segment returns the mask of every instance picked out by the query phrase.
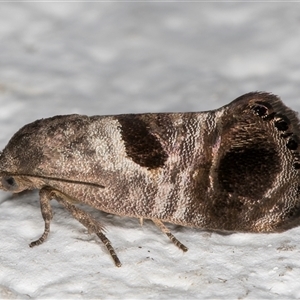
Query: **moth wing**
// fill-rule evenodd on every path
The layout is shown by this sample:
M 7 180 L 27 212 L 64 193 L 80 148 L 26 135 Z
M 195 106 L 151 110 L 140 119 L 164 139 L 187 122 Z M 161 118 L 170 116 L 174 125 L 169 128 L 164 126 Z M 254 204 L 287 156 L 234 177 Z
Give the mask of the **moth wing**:
M 238 98 L 223 108 L 222 114 L 219 121 L 221 141 L 214 167 L 214 179 L 216 192 L 214 196 L 213 205 L 215 214 L 224 219 L 224 227 L 231 229 L 242 229 L 244 223 L 247 230 L 256 231 L 271 231 L 285 224 L 285 220 L 297 214 L 299 203 L 299 172 L 300 166 L 299 157 L 299 144 L 300 138 L 299 121 L 295 112 L 285 106 L 278 97 L 267 93 L 249 93 Z M 253 226 L 249 228 L 251 221 Z

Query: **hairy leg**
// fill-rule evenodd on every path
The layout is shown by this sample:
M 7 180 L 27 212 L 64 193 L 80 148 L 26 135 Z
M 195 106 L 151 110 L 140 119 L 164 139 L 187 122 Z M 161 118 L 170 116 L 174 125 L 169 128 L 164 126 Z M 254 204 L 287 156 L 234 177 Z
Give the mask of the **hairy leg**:
M 173 243 L 179 248 L 185 252 L 189 249 L 178 240 L 175 237 L 170 231 L 160 220 L 156 219 L 152 219 L 152 220 L 157 227 L 160 228 L 161 231 L 166 234 Z
M 30 243 L 29 246 L 32 247 L 42 244 L 47 238 L 48 235 L 50 231 L 50 223 L 53 216 L 51 207 L 50 202 L 53 197 L 52 193 L 46 188 L 42 188 L 39 193 L 40 197 L 40 203 L 42 216 L 44 220 L 45 226 L 44 231 L 41 237 L 37 240 Z
M 46 187 L 40 190 L 40 196 L 42 215 L 45 222 L 45 229 L 43 234 L 38 240 L 31 243 L 30 246 L 31 247 L 42 244 L 46 239 L 50 230 L 50 222 L 52 218 L 52 212 L 50 204 L 50 200 L 54 198 L 66 208 L 72 215 L 72 216 L 88 229 L 89 233 L 95 233 L 99 237 L 106 247 L 112 258 L 116 266 L 120 267 L 121 263 L 116 254 L 109 240 L 103 232 L 104 228 L 99 221 L 95 220 L 91 215 L 73 205 L 67 195 L 60 192 L 49 187 Z

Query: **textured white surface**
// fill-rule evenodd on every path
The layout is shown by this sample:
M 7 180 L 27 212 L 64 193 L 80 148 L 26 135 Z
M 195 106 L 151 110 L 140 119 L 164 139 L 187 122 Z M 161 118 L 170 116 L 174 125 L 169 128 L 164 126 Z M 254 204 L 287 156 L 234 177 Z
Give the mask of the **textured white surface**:
M 39 118 L 60 114 L 76 113 L 89 114 L 112 114 L 133 112 L 186 111 L 209 110 L 223 105 L 244 93 L 257 90 L 269 91 L 281 96 L 286 104 L 300 112 L 299 92 L 300 62 L 300 15 L 298 3 L 83 3 L 0 3 L 0 145 L 2 149 L 13 133 L 25 124 Z M 27 244 L 43 232 L 43 222 L 40 213 L 37 192 L 16 197 L 0 192 L 0 298 L 45 298 L 162 299 L 225 298 L 238 299 L 270 298 L 275 299 L 300 298 L 300 227 L 281 234 L 234 234 L 226 236 L 182 227 L 170 226 L 176 237 L 190 248 L 187 253 L 182 253 L 149 221 L 142 228 L 137 220 L 123 218 L 92 212 L 106 225 L 107 235 L 112 242 L 123 264 L 122 268 L 116 268 L 99 240 L 93 235 L 88 235 L 85 229 L 53 200 L 54 217 L 49 238 L 43 245 L 30 249 Z

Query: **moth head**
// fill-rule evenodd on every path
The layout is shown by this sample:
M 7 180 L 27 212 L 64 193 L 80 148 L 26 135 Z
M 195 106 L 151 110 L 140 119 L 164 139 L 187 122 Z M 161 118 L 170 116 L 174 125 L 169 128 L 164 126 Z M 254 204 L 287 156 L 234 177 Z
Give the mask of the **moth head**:
M 26 125 L 16 132 L 3 150 L 0 155 L 0 188 L 4 190 L 16 193 L 29 189 L 38 188 L 37 180 L 33 177 L 38 173 L 37 169 L 43 158 L 42 145 L 46 143 L 38 137 L 42 136 L 43 120 L 39 120 Z
M 8 174 L 2 173 L 4 174 L 0 174 L 0 189 L 14 193 L 18 193 L 23 191 L 26 190 L 35 188 L 34 182 L 31 181 L 30 178 L 25 178 L 27 177 L 21 176 Z
M 0 185 L 1 189 L 8 191 L 10 191 L 15 192 L 13 191 L 18 190 L 19 185 L 18 184 L 13 176 L 5 176 L 5 175 L 1 177 L 1 180 Z
M 37 120 L 24 126 L 18 131 L 13 136 L 0 154 L 0 188 L 8 191 L 17 192 L 27 189 L 39 188 L 49 184 L 48 179 L 53 178 L 57 180 L 64 178 L 77 181 L 78 172 L 71 173 L 72 162 L 76 163 L 78 158 L 75 154 L 80 153 L 86 138 L 86 132 L 85 127 L 88 122 L 88 117 L 73 115 L 67 115 L 65 116 L 55 116 L 50 118 Z

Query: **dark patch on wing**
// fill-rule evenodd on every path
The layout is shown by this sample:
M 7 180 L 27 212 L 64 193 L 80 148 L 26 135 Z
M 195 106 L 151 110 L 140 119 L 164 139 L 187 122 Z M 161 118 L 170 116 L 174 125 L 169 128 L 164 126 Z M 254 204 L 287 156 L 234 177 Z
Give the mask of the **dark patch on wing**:
M 287 210 L 291 211 L 291 215 L 298 215 L 298 208 L 294 210 L 289 209 L 293 205 L 291 199 L 288 204 L 286 199 L 295 197 L 291 185 L 276 181 L 279 172 L 285 172 L 291 181 L 297 174 L 292 168 L 297 169 L 299 147 L 298 128 L 298 121 L 294 113 L 283 105 L 277 97 L 269 94 L 251 93 L 239 98 L 231 103 L 221 119 L 222 129 L 221 133 L 222 139 L 215 168 L 216 184 L 216 192 L 211 209 L 212 215 L 218 227 L 228 230 L 249 231 L 270 231 L 274 229 Z M 281 218 L 274 217 L 279 213 L 273 209 L 280 206 Z M 266 220 L 261 224 L 262 216 Z M 270 190 L 270 196 L 265 195 Z
M 270 204 L 264 202 L 268 201 L 263 195 L 274 186 L 277 175 L 282 169 L 282 165 L 278 147 L 276 141 L 269 132 L 269 127 L 264 127 L 264 123 L 260 123 L 253 115 L 248 114 L 247 118 L 241 119 L 236 119 L 234 125 L 229 122 L 230 128 L 227 127 L 226 120 L 223 129 L 223 141 L 220 148 L 220 156 L 217 168 L 217 180 L 219 189 L 218 194 L 214 201 L 213 214 L 220 221 L 219 226 L 227 230 L 249 230 L 259 217 L 264 214 L 263 207 Z
M 261 199 L 266 191 L 271 188 L 279 170 L 278 166 L 280 165 L 280 159 L 274 148 L 269 145 L 255 144 L 248 145 L 244 148 L 234 148 L 227 152 L 220 161 L 218 177 L 220 183 L 225 190 L 230 193 L 234 193 L 242 197 L 247 197 L 255 199 Z
M 151 132 L 149 127 L 147 123 L 143 121 L 139 115 L 120 115 L 116 117 L 120 124 L 120 128 L 123 140 L 125 145 L 126 151 L 127 156 L 131 158 L 133 161 L 141 166 L 149 169 L 153 169 L 163 167 L 168 157 L 160 142 Z

